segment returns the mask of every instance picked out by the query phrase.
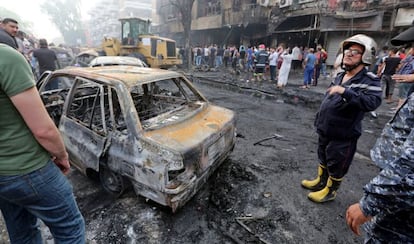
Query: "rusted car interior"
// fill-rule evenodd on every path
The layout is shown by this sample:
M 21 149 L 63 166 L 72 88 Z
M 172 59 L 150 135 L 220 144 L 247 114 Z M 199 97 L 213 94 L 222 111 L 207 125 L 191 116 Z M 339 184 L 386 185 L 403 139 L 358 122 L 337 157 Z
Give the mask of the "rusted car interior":
M 73 165 L 86 175 L 94 175 L 98 174 L 103 188 L 115 196 L 121 195 L 129 185 L 132 185 L 136 193 L 163 205 L 170 206 L 174 212 L 186 203 L 225 159 L 234 148 L 235 126 L 235 116 L 232 111 L 210 104 L 185 77 L 175 72 L 144 68 L 116 66 L 118 67 L 75 68 L 56 71 L 42 77 L 38 84 L 38 88 L 46 108 L 62 134 Z

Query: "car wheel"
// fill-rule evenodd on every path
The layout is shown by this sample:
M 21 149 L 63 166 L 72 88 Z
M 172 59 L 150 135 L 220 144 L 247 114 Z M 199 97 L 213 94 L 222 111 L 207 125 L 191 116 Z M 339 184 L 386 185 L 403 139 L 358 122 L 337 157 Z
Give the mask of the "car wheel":
M 122 195 L 125 190 L 126 186 L 126 184 L 125 180 L 123 176 L 115 172 L 114 172 L 105 166 L 101 165 L 100 169 L 99 170 L 99 176 L 101 184 L 105 191 L 106 191 L 115 197 L 118 197 Z

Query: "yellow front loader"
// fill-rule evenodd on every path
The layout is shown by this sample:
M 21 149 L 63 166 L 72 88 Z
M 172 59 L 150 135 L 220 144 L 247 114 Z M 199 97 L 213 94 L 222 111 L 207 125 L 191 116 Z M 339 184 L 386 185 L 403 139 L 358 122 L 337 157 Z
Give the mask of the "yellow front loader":
M 122 27 L 121 41 L 115 38 L 105 38 L 102 44 L 102 49 L 107 56 L 134 56 L 141 59 L 143 61 L 149 66 L 155 68 L 162 68 L 167 69 L 176 65 L 182 64 L 182 60 L 178 56 L 176 47 L 176 43 L 174 40 L 157 36 L 150 34 L 149 27 L 150 29 L 150 21 L 134 17 L 129 18 L 124 18 L 120 19 Z

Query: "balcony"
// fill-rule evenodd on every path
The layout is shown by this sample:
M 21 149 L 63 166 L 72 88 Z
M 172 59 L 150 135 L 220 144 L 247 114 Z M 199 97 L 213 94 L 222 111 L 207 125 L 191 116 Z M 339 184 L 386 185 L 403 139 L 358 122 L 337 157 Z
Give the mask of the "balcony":
M 244 23 L 266 23 L 268 20 L 270 11 L 269 9 L 256 4 L 243 4 L 242 9 L 243 14 L 242 21 Z

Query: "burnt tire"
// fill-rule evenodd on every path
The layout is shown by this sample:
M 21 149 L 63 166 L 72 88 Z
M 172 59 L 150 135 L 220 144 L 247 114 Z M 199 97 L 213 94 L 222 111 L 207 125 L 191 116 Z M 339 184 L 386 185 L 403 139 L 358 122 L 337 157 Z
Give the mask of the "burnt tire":
M 109 193 L 114 197 L 120 197 L 125 191 L 127 186 L 126 181 L 123 176 L 109 169 L 108 167 L 101 165 L 99 171 L 99 176 L 100 182 L 104 190 Z

